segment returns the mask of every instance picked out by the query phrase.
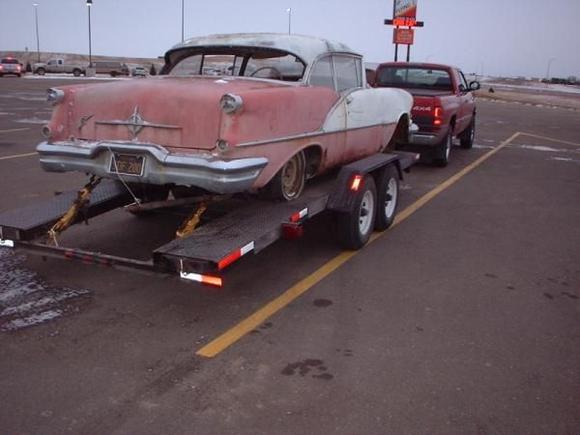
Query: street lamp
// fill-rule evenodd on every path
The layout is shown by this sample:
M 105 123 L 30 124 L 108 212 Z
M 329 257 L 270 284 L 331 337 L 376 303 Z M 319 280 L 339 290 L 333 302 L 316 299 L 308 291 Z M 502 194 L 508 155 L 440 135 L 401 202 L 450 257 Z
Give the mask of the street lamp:
M 547 71 L 546 79 L 550 80 L 550 73 L 551 65 L 554 60 L 556 60 L 556 58 L 551 58 L 548 60 Z
M 288 16 L 288 33 L 290 36 L 291 32 L 291 24 L 292 12 L 292 8 L 288 8 L 287 10 Z
M 184 41 L 184 0 L 181 0 L 181 6 L 182 10 L 181 17 L 181 38 L 182 44 Z
M 36 37 L 37 49 L 37 60 L 40 64 L 40 56 L 39 37 L 38 17 L 37 7 L 39 6 L 38 3 L 33 3 L 35 18 Z
M 92 55 L 91 34 L 91 12 L 92 0 L 86 0 L 86 3 L 88 11 L 88 20 L 89 40 L 89 68 L 92 68 Z

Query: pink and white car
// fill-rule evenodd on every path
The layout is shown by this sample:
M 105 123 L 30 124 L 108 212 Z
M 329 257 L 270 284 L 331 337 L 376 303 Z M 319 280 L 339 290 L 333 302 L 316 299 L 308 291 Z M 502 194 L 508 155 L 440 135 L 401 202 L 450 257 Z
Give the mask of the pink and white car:
M 332 168 L 389 148 L 395 136 L 407 134 L 413 100 L 411 94 L 399 89 L 375 89 L 367 85 L 361 56 L 342 44 L 312 37 L 280 34 L 234 34 L 193 38 L 170 49 L 165 56 L 165 65 L 159 77 L 110 83 L 66 86 L 49 90 L 48 98 L 55 106 L 51 121 L 42 131 L 48 139 L 37 147 L 42 167 L 49 172 L 79 171 L 110 178 L 122 177 L 125 182 L 147 187 L 190 188 L 217 193 L 255 192 L 266 189 L 274 196 L 289 200 L 299 197 L 306 180 Z

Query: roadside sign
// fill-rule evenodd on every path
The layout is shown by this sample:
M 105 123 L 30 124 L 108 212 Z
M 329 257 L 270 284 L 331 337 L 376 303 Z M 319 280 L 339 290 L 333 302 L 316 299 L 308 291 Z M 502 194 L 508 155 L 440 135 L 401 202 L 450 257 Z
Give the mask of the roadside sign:
M 394 5 L 393 18 L 395 19 L 400 17 L 416 19 L 417 6 L 418 0 L 394 0 Z
M 394 28 L 393 31 L 393 44 L 412 45 L 414 42 L 414 29 L 398 28 Z

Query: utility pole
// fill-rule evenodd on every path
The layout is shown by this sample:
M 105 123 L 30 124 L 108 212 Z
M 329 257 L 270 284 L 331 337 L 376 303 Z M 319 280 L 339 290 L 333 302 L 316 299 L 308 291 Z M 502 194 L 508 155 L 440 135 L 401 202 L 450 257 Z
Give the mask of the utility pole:
M 37 9 L 39 5 L 36 3 L 33 4 L 35 16 L 36 39 L 37 47 L 37 62 L 41 63 L 40 62 L 40 53 L 39 36 L 38 17 L 38 13 Z
M 548 61 L 547 69 L 547 73 L 546 78 L 548 80 L 550 79 L 550 75 L 551 65 L 554 60 L 556 60 L 556 58 L 550 58 Z
M 288 8 L 287 10 L 288 14 L 288 33 L 290 36 L 291 32 L 291 26 L 292 12 L 292 8 Z

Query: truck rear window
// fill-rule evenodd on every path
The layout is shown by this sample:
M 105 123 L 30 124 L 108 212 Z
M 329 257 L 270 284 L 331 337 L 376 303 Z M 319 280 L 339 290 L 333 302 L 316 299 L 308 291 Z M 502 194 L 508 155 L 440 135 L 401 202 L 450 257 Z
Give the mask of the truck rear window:
M 442 70 L 422 68 L 394 67 L 384 67 L 379 70 L 377 77 L 377 85 L 383 87 L 409 88 L 418 89 L 446 90 L 453 91 L 450 74 L 446 70 Z
M 17 59 L 11 58 L 3 58 L 5 59 L 1 59 L 0 63 L 5 64 L 17 64 L 19 63 Z

